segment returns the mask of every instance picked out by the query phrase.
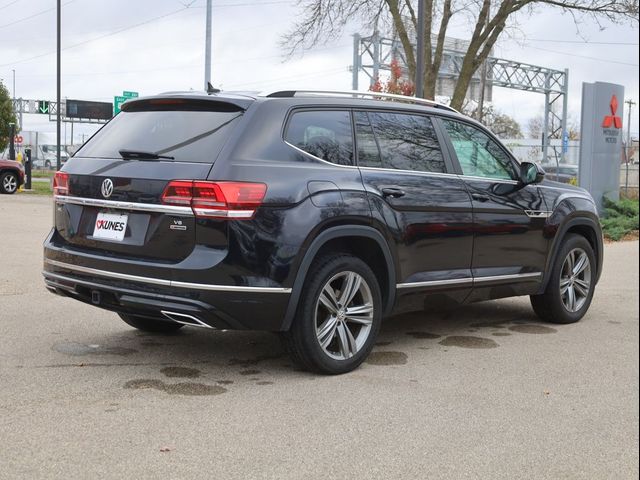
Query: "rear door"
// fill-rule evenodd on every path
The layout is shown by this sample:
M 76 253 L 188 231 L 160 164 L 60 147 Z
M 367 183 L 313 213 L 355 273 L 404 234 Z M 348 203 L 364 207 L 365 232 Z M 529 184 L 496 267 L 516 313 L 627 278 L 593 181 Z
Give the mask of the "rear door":
M 449 290 L 446 295 L 457 301 L 464 299 L 471 288 L 472 222 L 471 202 L 464 184 L 457 175 L 450 174 L 451 165 L 443 152 L 438 135 L 429 116 L 409 112 L 368 110 L 354 112 L 359 166 L 370 201 L 374 220 L 386 225 L 391 232 L 397 251 L 399 272 L 398 293 L 408 308 L 420 308 L 426 294 Z
M 518 165 L 506 149 L 487 132 L 472 123 L 446 118 L 440 118 L 441 125 L 446 133 L 456 166 L 472 197 L 474 220 L 473 273 L 475 287 L 480 299 L 486 294 L 487 298 L 518 293 L 505 291 L 504 295 L 492 289 L 491 285 L 499 284 L 536 283 L 541 277 L 547 254 L 548 240 L 543 233 L 548 213 L 537 185 L 522 185 L 519 181 Z M 486 286 L 486 291 L 481 290 Z
M 88 141 L 66 165 L 63 172 L 67 177 L 68 187 L 56 195 L 56 233 L 67 246 L 138 259 L 150 259 L 164 261 L 178 261 L 187 257 L 195 247 L 196 223 L 190 205 L 167 205 L 161 198 L 170 180 L 197 180 L 206 179 L 211 167 L 235 125 L 242 120 L 243 107 L 218 101 L 180 99 L 173 98 L 144 100 L 132 103 Z

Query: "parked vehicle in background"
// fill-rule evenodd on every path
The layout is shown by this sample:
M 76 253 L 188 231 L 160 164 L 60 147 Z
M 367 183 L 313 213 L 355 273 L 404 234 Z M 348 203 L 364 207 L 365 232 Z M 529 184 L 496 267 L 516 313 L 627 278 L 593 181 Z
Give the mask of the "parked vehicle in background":
M 573 179 L 577 179 L 578 175 L 579 169 L 578 165 L 566 164 L 561 164 L 557 166 L 552 165 L 544 167 L 546 174 L 547 178 L 558 181 L 562 183 L 570 183 Z
M 223 329 L 253 329 L 279 332 L 290 355 L 304 368 L 332 375 L 356 369 L 372 349 L 383 318 L 445 302 L 465 303 L 529 294 L 534 311 L 547 322 L 570 323 L 580 320 L 588 310 L 602 269 L 602 234 L 594 201 L 586 190 L 546 180 L 544 170 L 532 163 L 519 164 L 499 140 L 482 125 L 444 105 L 425 100 L 379 93 L 281 91 L 269 95 L 176 93 L 129 100 L 118 114 L 85 144 L 54 178 L 55 225 L 44 244 L 44 275 L 47 288 L 54 293 L 117 312 L 124 322 L 140 330 L 172 333 L 185 325 Z
M 24 184 L 25 177 L 25 173 L 23 165 L 16 161 L 5 159 L 0 159 L 0 194 L 12 194 L 16 192 L 20 186 Z
M 39 154 L 37 158 L 37 162 L 38 168 L 44 168 L 49 169 L 56 168 L 57 164 L 57 145 L 39 145 Z M 61 165 L 64 165 L 70 156 L 66 150 L 62 146 L 60 154 Z

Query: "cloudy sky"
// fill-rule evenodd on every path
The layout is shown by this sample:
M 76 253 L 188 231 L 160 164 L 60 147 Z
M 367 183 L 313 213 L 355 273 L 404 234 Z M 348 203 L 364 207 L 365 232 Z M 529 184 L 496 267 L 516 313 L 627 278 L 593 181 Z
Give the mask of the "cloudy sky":
M 204 58 L 205 0 L 63 0 L 63 25 L 62 96 L 77 99 L 111 101 L 124 90 L 133 90 L 145 95 L 172 90 L 201 89 L 203 85 Z M 277 41 L 300 14 L 294 0 L 213 0 L 213 50 L 212 73 L 214 85 L 230 90 L 270 90 L 286 88 L 347 89 L 351 88 L 352 34 L 358 32 L 370 34 L 355 23 L 346 29 L 344 36 L 285 61 Z M 626 97 L 637 101 L 639 89 L 638 29 L 629 25 L 596 24 L 586 19 L 578 31 L 570 16 L 549 8 L 539 10 L 532 16 L 518 18 L 518 27 L 499 42 L 494 54 L 503 58 L 570 71 L 570 111 L 573 118 L 579 119 L 582 82 L 605 81 L 625 85 Z M 55 100 L 55 0 L 0 0 L 0 77 L 11 92 L 15 68 L 16 97 Z M 496 107 L 526 125 L 528 118 L 539 114 L 543 106 L 543 96 L 496 87 L 493 94 Z M 56 125 L 35 114 L 24 118 L 24 130 L 54 131 Z M 453 19 L 449 35 L 467 39 L 471 28 L 463 18 Z M 633 114 L 632 131 L 638 136 L 638 110 Z M 365 75 L 360 75 L 361 86 L 366 86 Z M 84 127 L 79 130 L 89 132 L 94 127 Z

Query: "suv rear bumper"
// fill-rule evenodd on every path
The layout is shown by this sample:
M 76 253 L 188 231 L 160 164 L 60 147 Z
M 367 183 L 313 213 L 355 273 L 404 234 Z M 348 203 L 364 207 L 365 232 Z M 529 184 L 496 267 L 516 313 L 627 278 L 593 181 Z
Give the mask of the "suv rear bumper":
M 89 266 L 88 259 L 72 250 L 50 245 L 45 241 L 43 277 L 47 288 L 54 293 L 72 298 L 107 310 L 163 320 L 171 319 L 198 326 L 208 326 L 219 329 L 243 329 L 277 331 L 281 330 L 291 294 L 291 288 L 194 283 L 172 280 L 165 277 L 136 275 L 124 272 L 122 262 L 113 262 L 113 268 L 109 268 L 109 257 L 101 257 L 99 266 Z M 139 272 L 133 265 L 128 271 Z M 169 277 L 171 268 L 166 268 Z

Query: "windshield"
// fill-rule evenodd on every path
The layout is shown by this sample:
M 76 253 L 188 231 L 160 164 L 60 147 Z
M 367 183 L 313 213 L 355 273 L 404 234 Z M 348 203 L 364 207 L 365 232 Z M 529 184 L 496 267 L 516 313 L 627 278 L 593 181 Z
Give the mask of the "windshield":
M 242 111 L 230 111 L 225 111 L 159 110 L 147 111 L 123 111 L 100 130 L 76 153 L 77 157 L 104 158 L 121 158 L 120 150 L 146 152 L 173 157 L 174 161 L 212 163 L 227 139 L 236 119 L 242 115 Z

